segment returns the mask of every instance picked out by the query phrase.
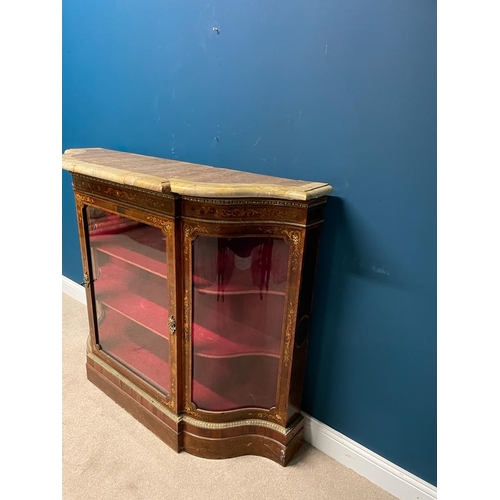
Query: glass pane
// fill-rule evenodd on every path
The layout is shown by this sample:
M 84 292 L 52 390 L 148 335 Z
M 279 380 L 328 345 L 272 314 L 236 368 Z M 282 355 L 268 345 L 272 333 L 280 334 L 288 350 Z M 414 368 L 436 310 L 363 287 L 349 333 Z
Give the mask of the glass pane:
M 193 324 L 192 328 L 193 350 L 193 402 L 201 409 L 216 411 L 230 410 L 245 407 L 271 408 L 276 402 L 281 336 L 283 322 L 289 253 L 289 249 L 283 240 L 267 237 L 217 238 L 200 236 L 193 241 Z
M 87 206 L 87 216 L 98 327 L 97 337 L 103 351 L 131 370 L 165 394 L 167 394 L 170 386 L 167 271 L 165 234 L 159 229 L 122 216 L 93 208 Z

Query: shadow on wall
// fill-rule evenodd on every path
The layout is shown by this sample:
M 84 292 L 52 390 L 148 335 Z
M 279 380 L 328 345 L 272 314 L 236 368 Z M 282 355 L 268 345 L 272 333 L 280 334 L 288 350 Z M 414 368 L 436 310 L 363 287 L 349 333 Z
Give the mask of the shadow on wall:
M 402 267 L 384 244 L 381 238 L 345 200 L 339 197 L 330 196 L 325 207 L 323 228 L 320 243 L 319 258 L 316 279 L 307 369 L 303 399 L 303 409 L 320 420 L 324 409 L 324 395 L 332 395 L 332 384 L 339 381 L 338 372 L 338 347 L 349 333 L 342 328 L 346 307 L 353 308 L 346 299 L 349 278 L 356 277 L 386 286 L 407 289 L 410 282 Z M 349 314 L 354 314 L 350 309 Z

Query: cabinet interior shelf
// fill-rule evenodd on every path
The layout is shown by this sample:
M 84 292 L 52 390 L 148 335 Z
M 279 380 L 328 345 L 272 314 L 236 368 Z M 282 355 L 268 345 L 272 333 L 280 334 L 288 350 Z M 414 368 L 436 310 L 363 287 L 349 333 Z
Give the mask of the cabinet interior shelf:
M 168 339 L 169 335 L 167 326 L 169 313 L 167 308 L 160 305 L 149 298 L 152 294 L 160 297 L 165 296 L 166 282 L 164 287 L 154 287 L 138 278 L 136 274 L 112 262 L 99 267 L 99 275 L 94 284 L 96 295 L 96 300 L 108 308 L 137 323 L 158 335 Z M 134 286 L 123 286 L 127 283 Z
M 192 325 L 193 344 L 195 347 L 193 353 L 197 356 L 202 356 L 210 358 L 217 358 L 259 355 L 264 356 L 279 357 L 280 349 L 280 342 L 279 338 L 274 338 L 260 331 L 255 330 L 247 325 L 233 321 L 229 318 L 222 318 L 226 324 L 224 330 L 229 333 L 227 336 L 217 333 L 215 329 L 210 329 L 196 323 Z
M 258 357 L 251 356 L 243 358 L 220 358 L 216 359 L 198 358 L 195 363 L 192 384 L 192 400 L 198 407 L 211 411 L 227 411 L 245 407 L 270 408 L 276 403 L 277 377 L 279 365 L 279 359 L 272 357 Z M 252 377 L 248 377 L 248 373 L 252 373 Z
M 286 290 L 286 283 L 276 284 L 272 282 L 269 284 L 269 288 L 261 287 L 252 281 L 250 273 L 236 268 L 233 272 L 230 282 L 219 285 L 216 278 L 211 282 L 200 276 L 193 275 L 193 283 L 196 290 L 199 294 L 218 295 L 229 295 L 264 294 L 285 296 Z
M 170 381 L 170 369 L 168 361 L 169 343 L 165 337 L 156 335 L 150 330 L 143 327 L 137 323 L 129 320 L 128 318 L 113 310 L 107 310 L 104 320 L 99 330 L 100 336 L 99 340 L 102 348 L 106 353 L 121 363 L 127 368 L 152 384 L 163 393 L 168 392 Z
M 245 394 L 241 392 L 241 388 L 234 384 L 232 388 L 228 388 L 228 392 L 231 392 L 226 397 L 214 391 L 200 383 L 197 379 L 193 379 L 192 392 L 193 390 L 193 400 L 198 407 L 204 408 L 208 411 L 221 411 L 226 411 L 246 407 L 248 407 L 247 402 L 243 400 Z M 273 393 L 265 398 L 269 401 L 264 401 L 260 404 L 254 403 L 249 407 L 260 408 L 265 408 L 273 404 L 275 397 Z
M 146 242 L 153 237 L 151 234 L 158 229 L 152 227 L 144 226 L 139 229 L 130 230 L 125 234 L 104 234 L 92 236 L 92 244 L 96 250 L 161 277 L 167 279 L 166 268 L 166 263 L 164 259 L 164 253 L 144 243 L 138 242 L 132 238 L 139 233 L 142 237 L 142 241 Z

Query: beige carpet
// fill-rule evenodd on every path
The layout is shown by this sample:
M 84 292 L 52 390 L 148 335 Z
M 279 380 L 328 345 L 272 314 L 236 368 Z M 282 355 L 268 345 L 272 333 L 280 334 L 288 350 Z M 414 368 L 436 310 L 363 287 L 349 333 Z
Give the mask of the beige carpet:
M 390 500 L 394 497 L 308 444 L 304 445 L 286 469 L 267 459 L 249 456 L 223 460 L 200 459 L 183 452 L 177 454 L 105 395 L 86 379 L 85 366 L 85 345 L 88 333 L 88 327 L 85 306 L 63 293 L 62 301 L 63 371 L 62 417 L 63 429 L 62 463 L 63 495 L 64 500 L 143 499 L 147 500 L 166 499 L 212 500 L 267 499 Z

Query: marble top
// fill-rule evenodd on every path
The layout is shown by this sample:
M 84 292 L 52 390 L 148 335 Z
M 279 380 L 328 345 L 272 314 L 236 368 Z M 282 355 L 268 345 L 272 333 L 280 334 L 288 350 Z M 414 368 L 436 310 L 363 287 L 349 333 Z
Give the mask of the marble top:
M 85 149 L 68 149 L 62 156 L 62 168 L 71 172 L 114 182 L 120 184 L 134 186 L 153 191 L 166 193 L 170 192 L 185 195 L 205 197 L 267 197 L 294 200 L 307 200 L 324 196 L 332 192 L 333 188 L 325 183 L 289 179 L 191 163 L 99 148 L 87 148 Z

